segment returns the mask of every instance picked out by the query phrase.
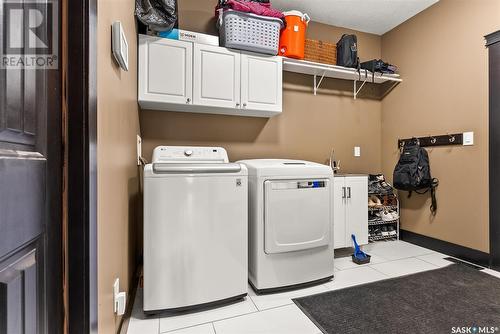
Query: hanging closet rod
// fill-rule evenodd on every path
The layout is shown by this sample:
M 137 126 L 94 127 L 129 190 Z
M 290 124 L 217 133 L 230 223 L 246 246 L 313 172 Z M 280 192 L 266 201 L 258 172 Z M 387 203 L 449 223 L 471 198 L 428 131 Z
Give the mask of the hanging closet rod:
M 463 145 L 463 133 L 456 133 L 454 134 L 450 134 L 431 136 L 418 137 L 417 139 L 421 147 L 443 146 L 454 145 Z M 401 148 L 415 138 L 408 138 L 406 139 L 398 139 L 398 148 Z

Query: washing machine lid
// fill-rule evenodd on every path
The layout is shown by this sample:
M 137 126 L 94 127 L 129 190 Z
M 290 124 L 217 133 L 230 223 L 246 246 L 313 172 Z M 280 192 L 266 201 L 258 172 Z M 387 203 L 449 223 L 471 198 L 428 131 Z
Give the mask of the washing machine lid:
M 280 176 L 326 176 L 328 177 L 333 176 L 332 170 L 329 166 L 313 162 L 301 160 L 283 159 L 251 159 L 249 160 L 242 160 L 237 162 L 247 166 L 249 176 L 268 177 L 275 176 L 279 177 Z

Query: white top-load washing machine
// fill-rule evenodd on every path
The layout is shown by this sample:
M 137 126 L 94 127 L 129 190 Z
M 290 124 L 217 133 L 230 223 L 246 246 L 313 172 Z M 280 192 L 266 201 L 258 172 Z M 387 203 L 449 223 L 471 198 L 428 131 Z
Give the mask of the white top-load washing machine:
M 247 264 L 248 254 L 247 240 L 248 198 L 247 168 L 240 163 L 229 163 L 226 151 L 219 147 L 185 147 L 161 146 L 154 149 L 153 162 L 144 167 L 144 311 L 149 312 L 160 310 L 179 310 L 241 298 L 247 294 L 248 280 Z
M 333 213 L 332 197 L 333 173 L 329 166 L 306 161 L 271 159 L 259 159 L 238 161 L 248 167 L 249 197 L 249 282 L 258 293 L 263 293 L 294 288 L 326 281 L 332 279 L 334 270 L 333 231 L 332 225 Z

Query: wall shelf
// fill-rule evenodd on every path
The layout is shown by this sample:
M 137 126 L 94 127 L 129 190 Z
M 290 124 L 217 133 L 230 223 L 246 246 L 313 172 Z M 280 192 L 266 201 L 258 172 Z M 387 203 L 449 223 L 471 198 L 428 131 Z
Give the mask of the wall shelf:
M 388 74 L 374 73 L 363 69 L 359 71 L 356 69 L 333 65 L 318 63 L 309 61 L 284 58 L 283 61 L 283 70 L 289 72 L 312 75 L 314 79 L 314 94 L 315 96 L 322 82 L 325 77 L 353 81 L 353 95 L 355 100 L 366 82 L 379 84 L 388 82 L 392 82 L 396 85 L 403 81 L 398 74 Z M 357 86 L 359 82 L 361 85 Z

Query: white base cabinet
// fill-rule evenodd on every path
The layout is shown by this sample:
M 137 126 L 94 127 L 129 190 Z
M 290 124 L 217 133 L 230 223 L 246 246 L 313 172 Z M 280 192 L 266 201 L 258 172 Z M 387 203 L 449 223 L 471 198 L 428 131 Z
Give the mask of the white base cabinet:
M 232 50 L 221 47 L 143 35 L 139 35 L 139 45 L 138 102 L 143 109 L 221 114 L 244 116 L 269 117 L 282 113 L 282 58 Z
M 368 213 L 366 209 L 368 194 L 368 177 L 364 175 L 350 175 L 346 176 L 334 176 L 334 193 L 333 197 L 334 205 L 334 249 L 349 247 L 353 246 L 351 235 L 354 234 L 359 245 L 368 244 Z

